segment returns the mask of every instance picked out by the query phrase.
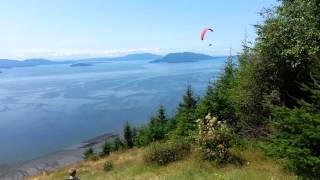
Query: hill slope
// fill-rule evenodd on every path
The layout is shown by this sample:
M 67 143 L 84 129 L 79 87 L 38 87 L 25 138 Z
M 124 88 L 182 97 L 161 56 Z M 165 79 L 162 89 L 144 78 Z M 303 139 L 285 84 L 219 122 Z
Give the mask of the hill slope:
M 284 173 L 276 163 L 265 159 L 261 152 L 256 150 L 244 151 L 241 154 L 247 162 L 243 167 L 227 166 L 222 168 L 218 168 L 208 162 L 203 161 L 193 152 L 191 156 L 183 160 L 170 164 L 167 166 L 160 166 L 148 165 L 143 162 L 143 154 L 146 149 L 140 148 L 135 148 L 130 150 L 122 152 L 116 152 L 105 158 L 95 161 L 84 161 L 77 164 L 77 168 L 79 173 L 78 175 L 80 179 L 99 179 L 103 180 L 108 179 L 170 179 L 174 180 L 179 179 L 223 179 L 236 179 L 257 180 L 255 179 L 263 180 L 278 179 L 287 180 L 296 179 L 296 177 Z M 69 166 L 49 173 L 44 173 L 39 176 L 29 178 L 35 180 L 45 180 L 66 179 Z M 109 172 L 103 172 L 103 163 L 108 160 L 111 160 L 114 164 L 114 169 Z

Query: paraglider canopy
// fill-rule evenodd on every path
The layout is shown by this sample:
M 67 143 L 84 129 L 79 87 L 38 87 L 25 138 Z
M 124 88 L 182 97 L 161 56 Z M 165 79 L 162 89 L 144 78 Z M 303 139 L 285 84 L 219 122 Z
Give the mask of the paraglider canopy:
M 203 39 L 204 41 L 205 36 L 208 31 L 213 32 L 213 29 L 211 28 L 206 28 L 202 30 L 200 36 L 202 41 Z

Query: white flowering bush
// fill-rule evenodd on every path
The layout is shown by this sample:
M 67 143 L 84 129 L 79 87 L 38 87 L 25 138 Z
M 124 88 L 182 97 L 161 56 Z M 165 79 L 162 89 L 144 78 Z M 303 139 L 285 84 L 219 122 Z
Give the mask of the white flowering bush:
M 199 133 L 198 131 L 198 133 L 197 140 L 199 144 L 203 157 L 207 160 L 214 161 L 219 164 L 223 164 L 230 161 L 231 156 L 230 151 L 230 142 L 232 137 L 231 134 L 230 129 L 228 128 L 226 123 L 222 121 L 219 121 L 216 117 L 212 117 L 209 113 L 204 119 L 197 119 Z

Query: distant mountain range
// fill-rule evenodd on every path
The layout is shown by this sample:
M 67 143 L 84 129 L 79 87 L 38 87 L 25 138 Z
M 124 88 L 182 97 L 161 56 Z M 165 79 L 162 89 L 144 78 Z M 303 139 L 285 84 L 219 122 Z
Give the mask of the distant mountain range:
M 199 61 L 204 60 L 214 59 L 215 57 L 203 54 L 188 52 L 185 52 L 181 53 L 171 53 L 159 59 L 151 61 L 151 63 L 180 63 L 191 62 L 195 62 Z
M 139 60 L 152 60 L 157 59 L 162 57 L 162 56 L 154 54 L 149 53 L 146 53 L 142 54 L 132 54 L 124 56 L 118 57 L 110 57 L 95 58 L 79 59 L 63 61 L 54 61 L 46 59 L 28 59 L 21 61 L 17 60 L 5 59 L 0 59 L 0 68 L 7 68 L 24 67 L 28 67 L 42 65 L 66 64 L 90 63 L 95 64 L 93 63 L 98 63 L 108 61 L 118 61 Z
M 128 61 L 133 60 L 137 61 L 138 60 L 149 61 L 152 63 L 175 63 L 194 62 L 204 60 L 214 59 L 215 57 L 203 54 L 188 52 L 184 52 L 182 53 L 171 53 L 164 56 L 149 53 L 139 54 L 132 54 L 124 56 L 118 57 L 109 57 L 95 58 L 79 59 L 63 61 L 54 61 L 46 59 L 27 59 L 22 61 L 16 60 L 4 59 L 0 59 L 0 68 L 6 68 L 25 67 L 29 67 L 43 65 L 66 64 L 70 64 L 71 67 L 83 66 L 87 66 L 99 63 L 103 63 L 111 61 Z
M 115 57 L 111 57 L 93 58 L 80 59 L 77 61 L 93 62 L 110 61 L 120 61 L 137 60 L 151 60 L 158 59 L 162 57 L 164 57 L 163 56 L 150 53 L 145 53 L 141 54 L 130 54 L 125 56 Z
M 22 61 L 16 60 L 4 59 L 0 59 L 0 68 L 6 68 L 23 67 L 28 67 L 42 65 L 62 64 L 67 64 L 73 62 L 71 61 L 52 61 L 45 59 L 27 59 Z

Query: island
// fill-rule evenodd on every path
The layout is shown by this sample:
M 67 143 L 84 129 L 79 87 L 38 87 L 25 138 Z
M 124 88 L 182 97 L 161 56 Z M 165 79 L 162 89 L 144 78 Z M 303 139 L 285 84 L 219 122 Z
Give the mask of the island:
M 213 59 L 214 57 L 208 55 L 196 53 L 188 52 L 185 52 L 181 53 L 170 53 L 167 55 L 159 59 L 152 61 L 149 62 L 154 63 L 180 63 L 193 62 L 197 62 L 197 61 Z
M 71 64 L 70 67 L 83 67 L 92 66 L 92 64 L 88 63 L 74 63 L 76 64 Z

